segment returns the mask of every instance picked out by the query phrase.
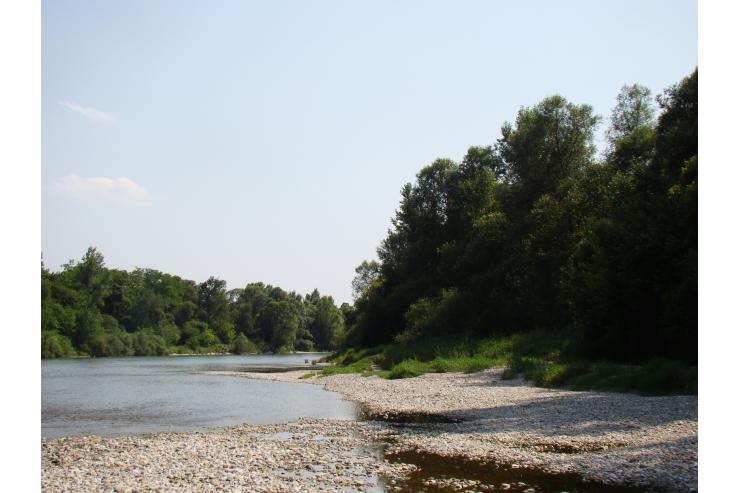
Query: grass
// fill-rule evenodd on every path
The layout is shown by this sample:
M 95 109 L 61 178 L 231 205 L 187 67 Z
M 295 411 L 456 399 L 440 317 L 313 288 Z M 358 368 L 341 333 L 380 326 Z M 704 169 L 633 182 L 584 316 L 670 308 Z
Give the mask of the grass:
M 319 376 L 347 373 L 356 373 L 392 379 L 415 377 L 427 373 L 459 372 L 472 373 L 495 367 L 505 366 L 504 378 L 513 378 L 521 375 L 539 386 L 585 390 L 631 392 L 646 395 L 698 394 L 697 369 L 681 362 L 663 359 L 654 359 L 633 365 L 628 365 L 605 361 L 588 361 L 570 358 L 568 333 L 541 332 L 540 331 L 479 339 L 463 338 L 452 341 L 440 338 L 368 348 L 350 348 L 336 353 L 325 359 L 335 364 L 320 371 Z
M 608 362 L 587 363 L 582 361 L 578 362 L 544 365 L 533 370 L 530 374 L 535 384 L 546 387 L 565 387 L 575 390 L 595 390 L 625 392 L 634 392 L 645 395 L 698 394 L 697 375 L 697 368 L 688 366 L 680 362 L 662 359 L 654 359 L 639 365 L 624 365 Z

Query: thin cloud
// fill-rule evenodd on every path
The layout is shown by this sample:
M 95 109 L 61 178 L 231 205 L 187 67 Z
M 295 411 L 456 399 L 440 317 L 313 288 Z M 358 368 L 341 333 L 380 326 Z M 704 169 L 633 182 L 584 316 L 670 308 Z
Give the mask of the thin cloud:
M 116 120 L 115 116 L 111 113 L 106 112 L 90 107 L 85 107 L 74 102 L 66 101 L 60 101 L 60 105 L 64 106 L 69 109 L 78 113 L 93 121 L 101 123 L 109 123 Z
M 123 203 L 140 204 L 145 204 L 150 201 L 150 193 L 143 187 L 126 177 L 111 178 L 105 177 L 81 177 L 75 174 L 70 174 L 54 183 L 53 189 L 58 192 L 71 197 L 84 200 L 103 200 Z

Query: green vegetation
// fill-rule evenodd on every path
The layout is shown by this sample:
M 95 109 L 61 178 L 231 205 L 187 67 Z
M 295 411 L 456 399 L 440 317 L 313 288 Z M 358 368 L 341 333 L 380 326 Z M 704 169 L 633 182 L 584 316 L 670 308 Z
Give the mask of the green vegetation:
M 226 291 L 226 282 L 212 277 L 200 284 L 151 269 L 137 269 L 131 272 L 105 268 L 102 254 L 90 247 L 80 262 L 71 261 L 58 272 L 51 272 L 42 265 L 41 274 L 41 358 L 51 358 L 181 354 L 282 352 L 321 350 L 329 350 L 336 347 L 344 331 L 344 318 L 331 297 L 321 296 L 317 290 L 305 296 L 260 283 L 248 284 L 245 288 Z
M 323 376 L 344 373 L 372 374 L 385 378 L 407 378 L 429 373 L 457 372 L 472 373 L 495 367 L 506 367 L 504 378 L 524 377 L 543 387 L 563 387 L 575 390 L 592 390 L 635 392 L 647 395 L 680 394 L 697 394 L 697 369 L 683 362 L 656 358 L 639 365 L 579 359 L 573 343 L 573 334 L 566 331 L 533 331 L 485 338 L 467 338 L 452 340 L 440 337 L 363 349 L 351 348 L 339 351 L 328 358 L 335 365 L 324 368 L 318 375 Z
M 609 121 L 606 152 L 596 157 L 593 134 L 600 119 L 588 104 L 574 104 L 556 94 L 533 106 L 520 108 L 514 123 L 503 123 L 500 138 L 492 146 L 471 147 L 460 162 L 438 158 L 402 188 L 400 204 L 388 234 L 377 249 L 379 261 L 362 261 L 352 283 L 354 305 L 335 306 L 333 300 L 315 291 L 305 297 L 259 283 L 226 292 L 225 282 L 214 278 L 199 284 L 153 270 L 118 271 L 104 268 L 102 255 L 91 247 L 79 263 L 71 262 L 56 274 L 42 268 L 42 357 L 105 356 L 178 352 L 277 352 L 340 348 L 322 375 L 351 372 L 403 379 L 429 372 L 473 372 L 495 366 L 506 366 L 508 376 L 523 374 L 540 385 L 660 393 L 696 393 L 697 332 L 698 76 L 697 70 L 653 101 L 647 88 L 637 85 L 623 86 Z
M 624 86 L 610 118 L 604 155 L 596 156 L 593 134 L 600 119 L 588 105 L 576 105 L 557 95 L 520 110 L 514 123 L 503 123 L 500 138 L 490 147 L 471 147 L 461 162 L 438 159 L 418 173 L 415 182 L 406 184 L 389 233 L 378 248 L 379 261 L 362 261 L 353 280 L 354 306 L 343 310 L 347 329 L 344 348 L 383 347 L 365 359 L 374 358 L 393 379 L 431 371 L 470 370 L 504 364 L 533 378 L 538 384 L 646 392 L 696 392 L 697 316 L 698 70 L 652 102 L 649 89 L 638 85 Z M 348 368 L 361 362 L 346 351 L 336 360 Z

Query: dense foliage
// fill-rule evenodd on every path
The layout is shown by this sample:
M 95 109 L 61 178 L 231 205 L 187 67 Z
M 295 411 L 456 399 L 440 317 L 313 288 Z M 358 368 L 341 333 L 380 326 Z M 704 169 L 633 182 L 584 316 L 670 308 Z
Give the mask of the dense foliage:
M 657 108 L 647 88 L 637 85 L 623 87 L 609 121 L 605 151 L 598 157 L 592 138 L 600 120 L 589 105 L 576 105 L 557 95 L 519 111 L 514 122 L 503 124 L 500 138 L 490 147 L 471 147 L 460 163 L 440 158 L 420 171 L 414 184 L 406 184 L 389 233 L 378 249 L 378 261 L 362 261 L 352 283 L 355 304 L 336 307 L 332 298 L 315 292 L 303 296 L 258 282 L 228 292 L 224 281 L 213 278 L 199 284 L 147 268 L 128 272 L 105 268 L 102 255 L 91 247 L 80 262 L 70 262 L 55 274 L 42 267 L 42 357 L 153 355 L 175 352 L 277 352 L 393 344 L 377 362 L 405 364 L 409 373 L 412 364 L 391 355 L 402 347 L 416 354 L 423 341 L 480 340 L 530 332 L 558 335 L 550 352 L 571 353 L 571 361 L 603 359 L 623 362 L 680 360 L 692 366 L 697 360 L 697 312 L 698 74 L 697 70 L 656 98 Z M 578 373 L 580 379 L 599 372 L 587 366 L 549 367 L 546 380 Z M 453 361 L 476 368 L 502 359 L 498 353 L 480 360 Z M 428 366 L 448 367 L 453 360 L 427 355 Z M 527 358 L 511 353 L 515 367 Z M 652 363 L 667 375 L 670 364 Z
M 378 249 L 379 262 L 362 262 L 353 283 L 355 307 L 344 310 L 348 329 L 345 345 L 368 347 L 393 342 L 404 344 L 429 338 L 485 337 L 531 331 L 569 331 L 573 336 L 568 349 L 576 355 L 630 362 L 658 356 L 693 363 L 697 357 L 697 153 L 698 71 L 692 74 L 657 98 L 659 115 L 647 88 L 636 85 L 623 87 L 610 119 L 605 153 L 597 157 L 592 137 L 600 119 L 588 105 L 576 105 L 559 96 L 548 97 L 533 107 L 520 109 L 514 123 L 505 123 L 495 145 L 470 148 L 460 163 L 441 158 L 418 172 L 415 183 L 403 186 L 402 198 L 388 234 Z
M 105 268 L 103 255 L 94 248 L 90 248 L 79 262 L 71 261 L 58 272 L 52 272 L 41 266 L 42 358 L 81 356 L 163 355 L 172 352 L 233 352 L 237 353 L 327 350 L 335 347 L 344 330 L 342 313 L 330 296 L 321 296 L 317 290 L 305 296 L 260 283 L 249 284 L 244 288 L 227 291 L 225 281 L 212 277 L 200 284 L 151 269 L 137 269 L 131 272 Z

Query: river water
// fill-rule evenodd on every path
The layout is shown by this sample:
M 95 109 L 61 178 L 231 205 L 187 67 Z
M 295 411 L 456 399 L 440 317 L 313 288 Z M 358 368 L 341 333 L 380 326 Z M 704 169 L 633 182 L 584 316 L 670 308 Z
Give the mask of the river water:
M 42 407 L 41 420 L 42 437 L 51 438 L 74 435 L 133 435 L 162 431 L 203 431 L 242 423 L 267 424 L 290 422 L 302 417 L 338 419 L 359 419 L 361 414 L 358 406 L 317 385 L 258 380 L 229 376 L 197 374 L 206 371 L 235 371 L 285 369 L 304 364 L 306 358 L 318 360 L 323 354 L 305 355 L 201 356 L 107 358 L 76 360 L 43 360 L 41 370 Z M 524 492 L 532 488 L 541 493 L 568 491 L 575 493 L 632 493 L 645 491 L 640 488 L 585 483 L 575 475 L 555 475 L 531 469 L 516 469 L 459 458 L 412 451 L 385 454 L 383 445 L 378 443 L 376 452 L 390 461 L 416 465 L 417 469 L 395 485 L 396 491 L 408 492 L 427 491 L 429 479 L 454 478 L 475 480 L 493 487 L 506 483 L 511 492 Z M 425 421 L 412 421 L 415 426 L 424 426 Z M 435 491 L 454 491 L 450 488 L 438 487 Z M 379 486 L 368 491 L 382 491 L 384 487 Z
M 41 365 L 41 437 L 51 438 L 73 435 L 103 435 L 136 434 L 163 431 L 200 431 L 247 422 L 253 424 L 269 424 L 293 421 L 301 417 L 340 419 L 356 419 L 359 411 L 354 403 L 342 400 L 341 395 L 323 390 L 321 386 L 249 379 L 239 377 L 195 374 L 202 371 L 243 371 L 251 369 L 286 368 L 303 364 L 306 359 L 319 359 L 321 354 L 303 355 L 194 356 L 106 358 L 71 360 L 42 360 Z

